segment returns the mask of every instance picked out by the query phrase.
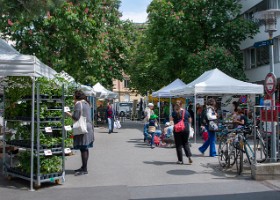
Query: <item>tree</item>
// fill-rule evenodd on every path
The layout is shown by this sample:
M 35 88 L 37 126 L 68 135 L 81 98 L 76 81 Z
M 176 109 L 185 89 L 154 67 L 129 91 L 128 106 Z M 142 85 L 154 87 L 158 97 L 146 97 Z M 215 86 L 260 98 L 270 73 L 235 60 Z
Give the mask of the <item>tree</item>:
M 254 23 L 243 18 L 240 14 L 241 5 L 238 0 L 218 0 L 214 1 L 200 0 L 153 0 L 148 8 L 148 13 L 149 19 L 146 33 L 147 45 L 145 53 L 154 55 L 149 65 L 158 73 L 153 82 L 161 83 L 161 87 L 173 81 L 177 78 L 180 78 L 187 83 L 193 80 L 206 70 L 217 68 L 236 78 L 245 78 L 243 70 L 239 46 L 241 41 L 256 34 L 258 29 Z M 158 84 L 150 85 L 150 88 L 155 90 L 159 89 Z M 138 67 L 146 68 L 141 62 Z M 138 48 L 142 51 L 141 47 Z
M 129 40 L 130 23 L 120 21 L 118 9 L 121 1 L 116 0 L 86 0 L 88 1 L 65 2 L 48 12 L 31 19 L 22 17 L 14 19 L 11 24 L 6 23 L 10 17 L 6 15 L 2 16 L 1 24 L 4 28 L 2 32 L 3 36 L 15 41 L 15 47 L 23 53 L 27 54 L 31 54 L 35 53 L 38 58 L 51 67 L 58 71 L 64 70 L 72 76 L 79 82 L 86 84 L 92 84 L 99 81 L 106 86 L 111 86 L 113 78 L 122 80 L 122 71 L 127 67 L 127 57 L 129 54 L 128 38 Z
M 39 16 L 43 13 L 45 13 L 53 9 L 57 6 L 59 6 L 64 2 L 67 0 L 0 0 L 0 16 L 6 15 L 9 16 L 9 17 L 12 22 L 15 18 L 16 19 L 23 17 L 26 18 L 33 19 Z

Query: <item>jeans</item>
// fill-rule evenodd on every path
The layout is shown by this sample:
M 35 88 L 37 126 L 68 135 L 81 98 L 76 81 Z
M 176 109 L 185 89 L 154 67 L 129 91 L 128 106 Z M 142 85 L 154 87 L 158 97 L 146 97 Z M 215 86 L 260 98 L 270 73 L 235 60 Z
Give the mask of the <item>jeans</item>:
M 149 133 L 151 136 L 151 144 L 150 142 L 151 146 L 151 148 L 154 144 L 154 140 L 155 132 L 149 132 Z
M 108 126 L 109 132 L 113 132 L 114 126 L 114 119 L 112 118 L 107 118 L 108 120 Z
M 213 157 L 217 155 L 216 152 L 216 139 L 215 132 L 210 131 L 208 130 L 208 126 L 206 126 L 206 128 L 208 132 L 208 140 L 204 142 L 204 143 L 200 148 L 199 146 L 199 151 L 202 153 L 204 153 L 210 145 L 210 156 Z
M 148 130 L 149 123 L 148 125 L 148 123 L 144 125 L 143 136 L 144 134 L 144 140 L 146 141 L 149 135 Z
M 170 125 L 167 129 L 166 137 L 168 138 L 172 136 L 173 135 L 173 131 L 174 127 L 173 124 L 171 127 Z

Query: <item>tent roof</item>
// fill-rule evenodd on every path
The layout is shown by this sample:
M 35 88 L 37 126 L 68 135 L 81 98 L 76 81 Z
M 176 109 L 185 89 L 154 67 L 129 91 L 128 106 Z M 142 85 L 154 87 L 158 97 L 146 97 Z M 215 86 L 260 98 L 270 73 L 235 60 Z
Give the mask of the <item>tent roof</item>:
M 2 39 L 0 39 L 0 54 L 18 54 L 20 53 L 16 50 Z
M 96 83 L 93 87 L 94 92 L 96 93 L 96 97 L 101 98 L 116 98 L 117 96 L 117 94 L 113 92 L 108 90 L 103 86 L 99 83 Z
M 86 96 L 91 96 L 96 95 L 92 87 L 85 85 L 79 84 L 81 83 L 76 83 L 74 78 L 67 73 L 68 72 L 61 71 L 61 72 L 57 74 L 57 76 L 62 78 L 68 82 L 70 84 L 76 85 L 74 86 L 76 87 L 84 92 Z
M 164 87 L 161 89 L 157 91 L 152 93 L 152 96 L 155 97 L 170 97 L 175 96 L 169 92 L 174 89 L 179 88 L 187 85 L 184 82 L 177 78 L 176 80 L 175 80 L 171 83 L 165 87 Z
M 0 37 L 0 72 L 1 76 L 29 76 L 38 77 L 43 76 L 49 78 L 53 78 L 56 73 L 57 72 L 43 63 L 37 58 L 35 56 L 25 55 L 21 54 L 8 44 L 2 39 Z
M 264 93 L 264 89 L 263 85 L 255 84 L 250 83 L 241 81 L 233 78 L 227 75 L 218 69 L 216 68 L 217 69 L 210 70 L 205 72 L 199 77 L 190 83 L 185 86 L 172 90 L 171 93 L 176 96 L 185 96 L 199 94 L 262 94 Z

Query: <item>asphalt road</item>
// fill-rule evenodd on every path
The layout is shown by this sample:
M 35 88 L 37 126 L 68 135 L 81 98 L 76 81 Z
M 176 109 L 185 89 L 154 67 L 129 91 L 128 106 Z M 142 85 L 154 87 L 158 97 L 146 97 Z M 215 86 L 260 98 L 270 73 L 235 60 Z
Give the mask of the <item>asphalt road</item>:
M 90 155 L 88 169 L 90 174 L 81 176 L 74 176 L 73 170 L 79 168 L 81 164 L 79 152 L 75 152 L 75 155 L 67 157 L 66 164 L 66 182 L 61 185 L 56 185 L 52 183 L 43 184 L 41 188 L 33 192 L 28 191 L 29 183 L 19 179 L 13 179 L 9 181 L 0 174 L 0 200 L 46 200 L 50 199 L 63 200 L 91 199 L 92 200 L 126 200 L 130 199 L 149 200 L 156 200 L 160 199 L 173 200 L 181 200 L 185 199 L 200 200 L 224 199 L 231 200 L 245 199 L 248 200 L 268 199 L 273 200 L 280 200 L 280 181 L 256 181 L 251 179 L 249 167 L 247 167 L 243 175 L 237 177 L 235 169 L 224 170 L 219 167 L 217 158 L 200 155 L 197 149 L 201 144 L 200 139 L 196 144 L 192 143 L 193 163 L 190 165 L 184 157 L 186 165 L 177 165 L 176 153 L 174 148 L 163 148 L 159 147 L 152 149 L 143 141 L 142 129 L 144 125 L 140 122 L 135 122 L 127 121 L 122 124 L 122 128 L 116 133 L 108 134 L 106 128 L 95 128 L 95 134 L 96 140 L 94 144 L 94 148 L 90 150 Z

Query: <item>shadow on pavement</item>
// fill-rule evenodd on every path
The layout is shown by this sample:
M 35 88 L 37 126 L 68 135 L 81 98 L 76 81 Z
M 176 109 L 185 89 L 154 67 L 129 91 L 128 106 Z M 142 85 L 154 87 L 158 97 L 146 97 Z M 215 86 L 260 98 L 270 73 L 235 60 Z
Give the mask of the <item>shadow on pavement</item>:
M 205 173 L 209 173 L 217 177 L 212 179 L 233 179 L 238 180 L 251 179 L 251 175 L 250 171 L 244 171 L 242 175 L 237 175 L 237 174 L 236 170 L 235 165 L 233 167 L 226 169 L 222 168 L 219 164 L 215 163 L 202 163 L 199 165 L 206 169 L 202 172 Z
M 160 166 L 165 165 L 178 165 L 174 162 L 170 162 L 160 161 L 143 161 L 143 163 L 148 164 Z
M 1 188 L 5 188 L 21 190 L 27 190 L 30 186 L 30 182 L 22 179 L 17 178 L 13 178 L 10 180 L 8 180 L 5 176 L 4 178 L 3 174 L 0 174 L 0 186 Z
M 240 193 L 242 194 L 235 193 L 239 191 L 234 191 L 234 187 L 233 189 L 232 194 L 216 195 L 196 196 L 192 196 L 176 197 L 156 198 L 145 198 L 145 199 L 146 200 L 215 200 L 219 199 L 234 200 L 245 200 L 243 199 L 249 200 L 253 200 L 270 199 L 274 200 L 279 199 L 279 192 L 277 191 L 260 192 L 246 193 Z M 144 200 L 144 199 L 134 199 L 135 200 Z
M 179 169 L 181 170 L 171 170 L 167 171 L 167 174 L 176 175 L 191 175 L 197 173 L 195 171 L 191 170 L 185 170 Z

